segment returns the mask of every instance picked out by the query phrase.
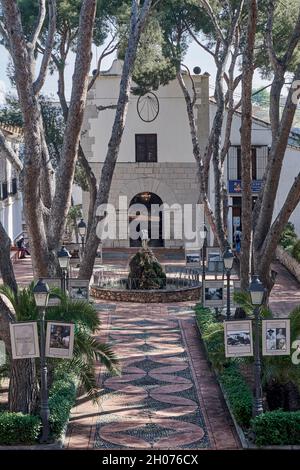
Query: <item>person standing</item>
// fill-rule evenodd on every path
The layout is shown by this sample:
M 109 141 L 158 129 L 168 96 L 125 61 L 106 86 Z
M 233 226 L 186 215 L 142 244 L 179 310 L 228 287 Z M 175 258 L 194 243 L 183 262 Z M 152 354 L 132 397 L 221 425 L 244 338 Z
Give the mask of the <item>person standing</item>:
M 241 250 L 241 244 L 242 234 L 241 229 L 242 228 L 238 227 L 235 232 L 234 235 L 235 249 L 237 254 L 239 255 Z

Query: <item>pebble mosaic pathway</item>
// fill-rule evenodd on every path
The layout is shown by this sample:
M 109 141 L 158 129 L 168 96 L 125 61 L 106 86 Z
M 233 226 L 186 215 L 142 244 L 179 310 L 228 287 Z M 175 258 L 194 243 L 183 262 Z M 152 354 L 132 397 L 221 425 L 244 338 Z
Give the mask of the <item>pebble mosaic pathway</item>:
M 102 371 L 99 378 L 100 396 L 100 408 L 96 414 L 94 409 L 89 411 L 92 419 L 88 421 L 88 413 L 83 414 L 75 408 L 69 429 L 65 445 L 69 449 L 82 447 L 106 450 L 121 449 L 235 449 L 240 447 L 234 428 L 220 392 L 201 349 L 193 312 L 189 306 L 185 305 L 178 306 L 163 304 L 143 305 L 139 304 L 99 304 L 99 309 L 106 318 L 104 323 L 107 327 L 106 336 L 120 359 L 122 374 L 118 376 L 112 376 Z

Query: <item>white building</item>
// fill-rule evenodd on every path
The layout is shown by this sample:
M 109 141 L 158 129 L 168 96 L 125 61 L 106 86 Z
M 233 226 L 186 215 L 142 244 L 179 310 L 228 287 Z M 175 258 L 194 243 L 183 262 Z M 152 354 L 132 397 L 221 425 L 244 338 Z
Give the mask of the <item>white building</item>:
M 125 129 L 112 183 L 109 202 L 118 208 L 119 204 L 119 196 L 127 196 L 127 205 L 116 212 L 123 233 L 128 226 L 128 221 L 135 216 L 130 214 L 130 207 L 135 203 L 142 203 L 149 207 L 154 204 L 181 205 L 198 203 L 197 166 L 194 159 L 185 101 L 181 90 L 176 80 L 145 97 L 131 95 Z M 100 75 L 89 93 L 83 126 L 81 141 L 84 151 L 93 170 L 98 178 L 105 158 L 115 113 L 114 107 L 117 103 L 122 65 L 117 59 L 108 71 Z M 229 236 L 231 240 L 234 227 L 240 225 L 241 207 L 240 168 L 240 133 L 241 117 L 237 112 L 233 120 L 229 157 L 225 165 L 229 196 Z M 205 148 L 215 111 L 215 104 L 209 100 L 209 75 L 193 75 L 197 96 L 195 111 L 198 137 L 202 151 Z M 271 130 L 268 123 L 253 119 L 253 195 L 254 201 L 260 188 L 271 139 Z M 275 207 L 275 217 L 296 174 L 300 171 L 300 154 L 298 148 L 289 146 L 287 150 Z M 152 222 L 157 224 L 160 236 L 158 240 L 152 240 L 152 246 L 180 247 L 184 245 L 183 237 L 179 237 L 175 221 L 170 239 L 165 239 L 162 235 L 167 220 L 172 220 L 176 211 L 165 208 L 161 213 L 152 215 Z M 106 240 L 104 246 L 136 246 L 137 242 L 129 235 L 123 239 L 119 239 L 118 235 L 112 240 Z M 300 226 L 299 207 L 291 219 L 300 235 Z M 214 205 L 213 182 L 213 171 L 210 175 L 210 202 Z M 83 193 L 83 211 L 86 219 L 87 213 L 88 195 Z M 187 76 L 186 83 L 190 89 L 191 83 Z
M 17 237 L 19 237 L 22 232 L 22 202 L 21 193 L 18 188 L 18 176 L 9 161 L 0 154 L 0 220 L 13 244 Z M 18 151 L 22 135 L 21 129 L 6 124 L 0 123 L 1 130 L 5 136 L 8 143 L 12 146 L 15 151 Z
M 227 189 L 228 189 L 229 220 L 228 226 L 229 238 L 232 242 L 232 235 L 236 227 L 240 225 L 241 219 L 241 198 L 242 194 L 241 185 L 241 150 L 240 137 L 241 115 L 238 111 L 234 116 L 231 131 L 231 147 L 228 153 L 227 162 L 225 162 L 225 177 L 228 183 Z M 257 118 L 253 117 L 252 126 L 252 140 L 253 152 L 252 156 L 253 198 L 254 203 L 261 188 L 263 175 L 266 167 L 268 154 L 272 142 L 271 127 L 269 123 Z M 300 149 L 297 142 L 291 138 L 285 154 L 274 210 L 274 218 L 276 217 L 284 202 L 288 192 L 294 181 L 295 176 L 300 172 Z M 300 205 L 299 204 L 289 220 L 295 225 L 296 232 L 300 235 Z M 212 126 L 213 119 L 216 109 L 215 103 L 211 99 L 210 104 L 210 122 Z M 214 204 L 213 189 L 213 170 L 210 173 L 210 186 L 211 190 L 210 199 L 213 207 Z

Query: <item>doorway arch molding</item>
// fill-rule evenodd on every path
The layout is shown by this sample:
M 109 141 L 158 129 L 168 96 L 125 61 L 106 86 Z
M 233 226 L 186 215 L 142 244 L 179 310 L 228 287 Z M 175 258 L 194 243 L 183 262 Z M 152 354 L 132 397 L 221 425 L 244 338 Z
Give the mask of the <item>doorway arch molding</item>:
M 113 198 L 109 202 L 115 205 L 115 207 L 118 207 L 118 196 L 127 196 L 127 200 L 128 208 L 132 199 L 138 194 L 146 192 L 153 193 L 160 197 L 163 203 L 171 205 L 177 203 L 177 199 L 173 191 L 168 184 L 161 180 L 156 178 L 142 177 L 130 180 L 120 186 L 117 194 L 115 193 Z

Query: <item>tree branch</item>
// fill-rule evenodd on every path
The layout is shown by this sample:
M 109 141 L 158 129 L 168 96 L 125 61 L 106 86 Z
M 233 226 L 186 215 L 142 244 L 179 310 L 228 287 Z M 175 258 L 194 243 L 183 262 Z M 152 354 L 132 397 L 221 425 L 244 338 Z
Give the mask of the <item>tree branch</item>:
M 289 92 L 283 111 L 278 133 L 272 140 L 272 144 L 263 181 L 264 181 L 264 185 L 257 202 L 259 203 L 259 214 L 257 218 L 255 230 L 254 243 L 255 249 L 258 251 L 263 244 L 269 229 L 272 221 L 275 201 L 284 157 L 297 105 L 294 99 L 294 90 L 291 86 Z M 294 76 L 294 81 L 300 80 L 300 64 L 299 64 Z
M 97 67 L 92 79 L 89 84 L 88 89 L 88 91 L 92 88 L 96 80 L 100 74 L 101 64 L 103 59 L 108 56 L 112 54 L 117 48 L 119 44 L 119 42 L 115 44 L 111 49 L 111 47 L 115 40 L 116 36 L 114 36 L 104 49 L 98 60 Z
M 223 246 L 224 241 L 220 235 L 214 215 L 207 196 L 206 187 L 206 183 L 204 177 L 204 170 L 203 159 L 202 159 L 198 140 L 193 106 L 191 97 L 184 81 L 181 71 L 179 70 L 177 73 L 177 79 L 183 93 L 185 99 L 187 110 L 189 124 L 191 136 L 192 140 L 193 152 L 194 157 L 197 164 L 197 173 L 199 185 L 200 197 L 200 202 L 204 203 L 205 212 L 208 222 L 214 234 L 218 241 L 219 246 Z
M 109 110 L 113 110 L 117 109 L 117 105 L 109 105 L 105 106 L 99 105 L 100 106 L 96 106 L 96 109 L 101 112 L 102 111 Z
M 2 35 L 4 43 L 4 46 L 7 48 L 5 49 L 9 49 L 9 40 L 5 26 L 1 20 L 0 21 L 0 35 Z
M 265 40 L 268 53 L 270 61 L 274 70 L 277 70 L 280 65 L 279 59 L 277 58 L 274 47 L 273 34 L 272 30 L 273 30 L 274 13 L 275 9 L 275 4 L 274 0 L 270 0 L 268 6 L 268 16 L 266 26 Z
M 132 0 L 131 8 L 130 31 L 120 83 L 120 88 L 116 111 L 107 150 L 106 158 L 102 167 L 101 174 L 92 226 L 86 243 L 84 256 L 80 267 L 79 278 L 87 279 L 91 277 L 99 240 L 97 233 L 97 227 L 99 218 L 96 212 L 97 207 L 107 203 L 114 171 L 125 126 L 132 80 L 132 75 L 138 46 L 141 34 L 146 23 L 150 10 L 152 4 L 152 0 L 144 0 L 143 5 L 139 12 L 139 0 Z
M 225 44 L 226 41 L 216 16 L 208 0 L 200 0 L 200 4 L 204 7 L 210 18 L 212 22 L 215 29 L 216 33 L 223 44 Z
M 48 0 L 48 12 L 49 16 L 48 29 L 48 33 L 40 70 L 37 78 L 33 85 L 34 91 L 36 95 L 37 95 L 43 86 L 45 81 L 48 67 L 51 57 L 56 29 L 56 0 Z
M 16 170 L 17 172 L 21 172 L 23 168 L 23 164 L 17 155 L 13 150 L 8 144 L 2 131 L 0 129 L 0 152 L 11 164 Z
M 242 219 L 243 234 L 241 246 L 240 265 L 240 270 L 241 286 L 244 291 L 249 286 L 249 276 L 251 269 L 252 239 L 252 227 L 249 222 L 252 217 L 252 147 L 251 143 L 252 131 L 252 88 L 254 69 L 254 47 L 256 35 L 257 19 L 258 10 L 257 7 L 257 0 L 249 0 L 248 7 L 248 14 L 245 52 L 243 58 L 242 97 L 241 132 L 241 178 L 243 187 L 242 208 Z
M 215 57 L 215 52 L 213 52 L 204 44 L 199 40 L 190 27 L 187 23 L 186 21 L 185 23 L 186 27 L 189 33 L 197 44 L 213 57 Z
M 280 237 L 284 228 L 289 220 L 291 215 L 299 203 L 300 201 L 300 172 L 295 179 L 293 184 L 279 213 L 273 223 L 268 233 L 263 245 L 262 253 L 262 257 L 260 260 L 260 269 L 265 269 L 265 266 L 268 266 L 270 262 L 273 258 L 274 253 L 279 242 Z
M 299 42 L 300 36 L 300 10 L 299 13 L 295 27 L 291 37 L 288 44 L 286 52 L 282 60 L 282 61 L 285 65 L 285 67 L 288 67 L 288 65 Z
M 46 0 L 39 0 L 39 12 L 36 24 L 32 34 L 30 38 L 30 40 L 27 44 L 27 47 L 34 51 L 35 47 L 43 26 L 46 15 Z
M 91 61 L 91 49 L 93 28 L 96 10 L 96 0 L 84 0 L 81 7 L 78 38 L 76 58 L 75 63 L 70 104 L 67 120 L 63 145 L 61 161 L 57 172 L 56 189 L 51 209 L 50 224 L 49 245 L 52 249 L 56 248 L 63 235 L 64 226 L 68 211 L 70 202 L 80 135 L 80 131 L 83 119 L 87 93 L 88 81 L 88 77 Z

